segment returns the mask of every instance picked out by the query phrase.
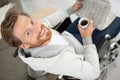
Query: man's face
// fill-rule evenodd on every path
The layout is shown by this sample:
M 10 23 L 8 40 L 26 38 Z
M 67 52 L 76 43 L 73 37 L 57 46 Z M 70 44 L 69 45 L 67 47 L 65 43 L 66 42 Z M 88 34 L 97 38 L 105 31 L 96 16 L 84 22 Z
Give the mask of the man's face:
M 52 33 L 51 33 L 50 29 L 49 29 L 44 25 L 38 21 L 37 20 L 33 20 L 28 17 L 21 15 L 20 14 L 14 26 L 13 31 L 14 36 L 15 36 L 21 40 L 23 44 L 24 47 L 21 48 L 25 48 L 34 47 L 46 45 L 49 41 L 51 37 Z

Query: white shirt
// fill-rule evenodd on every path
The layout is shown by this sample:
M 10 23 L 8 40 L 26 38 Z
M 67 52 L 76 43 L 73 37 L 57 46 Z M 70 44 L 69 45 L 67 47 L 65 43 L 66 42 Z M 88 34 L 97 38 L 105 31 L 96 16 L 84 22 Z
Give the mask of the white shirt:
M 60 35 L 61 34 L 56 31 L 51 29 L 52 33 L 52 36 L 50 41 L 48 45 L 68 45 L 69 43 Z

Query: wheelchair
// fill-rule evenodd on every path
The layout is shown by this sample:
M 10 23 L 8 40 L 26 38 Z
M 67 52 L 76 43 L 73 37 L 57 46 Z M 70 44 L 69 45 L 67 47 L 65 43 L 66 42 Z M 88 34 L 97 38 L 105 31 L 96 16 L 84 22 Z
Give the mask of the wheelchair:
M 116 58 L 118 56 L 119 52 L 117 52 L 117 50 L 120 44 L 120 32 L 118 33 L 118 37 L 119 39 L 117 41 L 113 39 L 111 41 L 109 33 L 108 35 L 107 33 L 99 43 L 97 46 L 96 44 L 96 46 L 98 53 L 100 64 L 101 73 L 105 70 L 107 66 L 113 62 Z M 53 29 L 55 29 L 59 32 L 62 33 L 66 28 L 67 30 L 67 28 L 72 22 L 70 18 L 71 17 L 67 17 L 64 21 L 57 24 Z M 56 80 L 79 80 L 81 79 L 77 79 L 69 76 L 63 75 L 63 76 L 59 78 L 58 76 Z M 13 55 L 15 58 L 18 54 L 18 50 L 17 48 Z M 30 57 L 30 55 L 25 55 L 25 57 Z
M 119 52 L 117 50 L 120 44 L 120 37 L 120 32 L 119 32 L 117 37 L 119 38 L 118 40 L 111 39 L 109 34 L 106 34 L 103 38 L 99 43 L 97 46 L 96 44 L 96 46 L 98 53 L 100 64 L 101 73 L 106 69 L 108 65 L 112 63 L 117 57 L 119 54 Z M 55 29 L 59 32 L 61 33 L 72 23 L 70 17 L 66 18 L 63 22 L 58 24 L 58 25 L 55 25 L 58 26 L 59 25 L 59 27 L 55 27 L 54 29 Z M 79 79 L 73 78 L 69 76 L 63 76 L 61 79 L 57 78 L 56 80 L 81 80 Z

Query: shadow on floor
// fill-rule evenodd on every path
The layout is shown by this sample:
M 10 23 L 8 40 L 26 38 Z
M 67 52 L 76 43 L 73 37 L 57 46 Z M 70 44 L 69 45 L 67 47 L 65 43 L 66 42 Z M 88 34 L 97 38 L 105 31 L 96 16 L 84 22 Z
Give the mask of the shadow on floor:
M 27 65 L 23 63 L 19 57 L 15 58 L 12 56 L 16 48 L 10 47 L 1 39 L 0 42 L 0 80 L 34 80 L 30 78 L 27 74 L 27 70 L 26 69 Z

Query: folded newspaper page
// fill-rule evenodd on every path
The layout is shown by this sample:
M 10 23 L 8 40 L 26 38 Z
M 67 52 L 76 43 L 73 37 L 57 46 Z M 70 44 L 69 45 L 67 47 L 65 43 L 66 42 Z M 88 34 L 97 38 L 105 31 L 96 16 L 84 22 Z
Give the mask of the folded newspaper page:
M 110 7 L 111 9 L 110 4 L 108 1 L 103 0 L 79 0 L 81 1 L 82 1 L 83 5 L 83 6 L 80 10 L 76 12 L 76 16 L 77 14 L 80 18 L 85 17 L 89 18 L 89 19 L 93 20 L 94 27 L 98 28 L 98 29 L 103 26 L 110 11 Z M 80 1 L 78 0 L 76 0 L 78 1 Z

